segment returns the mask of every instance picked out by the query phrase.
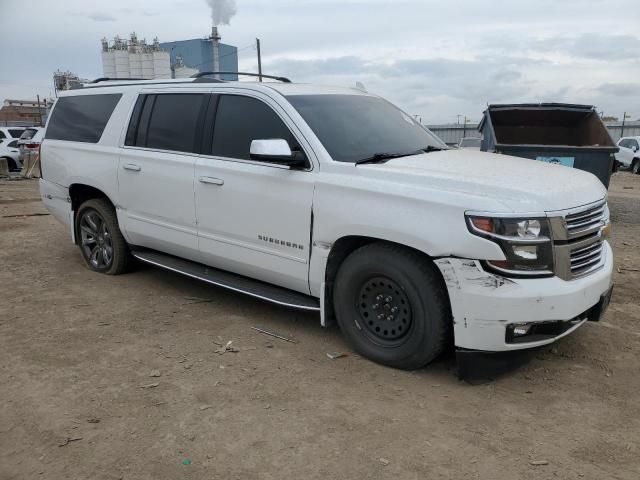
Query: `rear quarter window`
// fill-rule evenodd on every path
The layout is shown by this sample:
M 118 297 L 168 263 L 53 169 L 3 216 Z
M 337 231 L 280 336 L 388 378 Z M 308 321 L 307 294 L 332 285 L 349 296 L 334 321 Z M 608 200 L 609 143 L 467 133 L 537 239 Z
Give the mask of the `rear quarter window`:
M 22 140 L 28 140 L 32 139 L 37 132 L 37 129 L 30 128 L 25 130 L 24 131 L 21 135 L 19 139 Z
M 98 95 L 84 95 L 64 97 L 57 100 L 49 121 L 45 138 L 50 139 L 71 141 L 87 143 L 97 143 L 100 139 L 108 121 L 122 95 L 118 94 L 102 94 Z

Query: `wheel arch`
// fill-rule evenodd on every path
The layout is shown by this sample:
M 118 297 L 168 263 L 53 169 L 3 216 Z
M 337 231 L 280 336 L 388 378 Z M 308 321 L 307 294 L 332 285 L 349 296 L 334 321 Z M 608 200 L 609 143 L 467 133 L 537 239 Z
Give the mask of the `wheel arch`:
M 372 243 L 386 243 L 413 252 L 426 261 L 433 263 L 434 257 L 429 255 L 423 251 L 411 246 L 386 239 L 372 236 L 360 235 L 346 235 L 337 239 L 331 246 L 326 262 L 324 274 L 324 311 L 325 323 L 328 319 L 332 323 L 335 319 L 335 313 L 332 300 L 333 296 L 333 287 L 337 273 L 341 265 L 348 256 L 359 248 Z M 451 304 L 446 285 L 445 280 L 439 268 L 434 263 L 433 266 L 442 284 L 446 296 L 446 300 L 451 308 Z
M 82 183 L 74 183 L 68 186 L 69 197 L 73 214 L 74 230 L 75 228 L 75 221 L 78 209 L 87 200 L 100 198 L 107 200 L 115 209 L 115 204 L 109 197 L 109 196 L 100 189 L 90 185 Z M 77 244 L 79 236 L 75 235 L 75 243 Z

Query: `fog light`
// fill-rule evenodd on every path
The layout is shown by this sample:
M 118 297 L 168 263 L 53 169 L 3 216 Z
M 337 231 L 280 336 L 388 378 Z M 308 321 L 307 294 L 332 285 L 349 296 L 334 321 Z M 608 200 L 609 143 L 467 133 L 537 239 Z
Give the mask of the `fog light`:
M 513 336 L 516 337 L 527 335 L 531 329 L 532 324 L 515 324 L 517 325 L 513 325 Z
M 516 245 L 518 244 L 512 246 L 513 253 L 517 258 L 527 260 L 538 260 L 538 251 L 537 246 L 533 245 Z

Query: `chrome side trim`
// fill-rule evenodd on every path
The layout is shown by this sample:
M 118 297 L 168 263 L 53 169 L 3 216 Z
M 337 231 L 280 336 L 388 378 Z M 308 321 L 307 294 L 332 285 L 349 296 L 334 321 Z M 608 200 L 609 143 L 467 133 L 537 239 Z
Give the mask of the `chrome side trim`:
M 272 303 L 284 306 L 307 311 L 320 311 L 320 307 L 310 307 L 297 304 L 288 303 L 277 300 L 245 290 L 240 289 L 236 287 L 193 274 L 150 260 L 133 252 L 132 255 L 139 260 L 152 265 L 202 281 L 214 285 L 224 288 Z

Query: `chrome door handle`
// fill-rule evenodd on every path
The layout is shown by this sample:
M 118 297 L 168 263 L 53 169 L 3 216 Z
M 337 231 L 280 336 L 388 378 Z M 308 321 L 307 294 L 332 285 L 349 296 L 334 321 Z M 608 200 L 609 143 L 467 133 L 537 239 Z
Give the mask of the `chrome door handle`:
M 141 171 L 141 167 L 137 165 L 133 164 L 124 164 L 123 167 L 124 169 L 137 172 Z
M 216 185 L 221 186 L 225 183 L 225 182 L 221 179 L 206 176 L 202 176 L 198 178 L 201 183 Z

